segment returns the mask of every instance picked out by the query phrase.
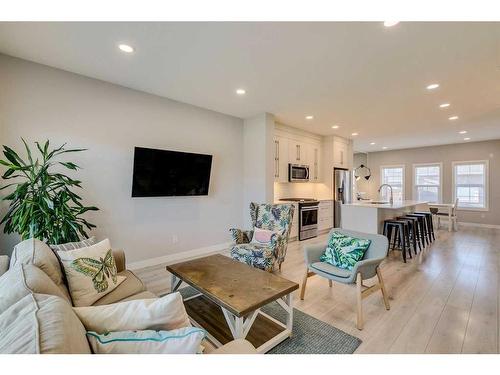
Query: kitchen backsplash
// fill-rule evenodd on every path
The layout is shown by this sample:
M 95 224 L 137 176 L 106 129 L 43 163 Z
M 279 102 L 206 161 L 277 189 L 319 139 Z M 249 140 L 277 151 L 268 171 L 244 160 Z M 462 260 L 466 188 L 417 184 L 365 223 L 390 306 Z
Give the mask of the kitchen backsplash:
M 282 198 L 305 198 L 328 199 L 333 199 L 331 191 L 325 184 L 321 183 L 278 183 L 274 182 L 274 197 L 276 201 Z

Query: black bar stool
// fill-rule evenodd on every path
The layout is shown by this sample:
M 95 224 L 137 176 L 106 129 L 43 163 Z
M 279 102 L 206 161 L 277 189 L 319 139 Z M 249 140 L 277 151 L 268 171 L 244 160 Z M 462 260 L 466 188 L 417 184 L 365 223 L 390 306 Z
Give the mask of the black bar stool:
M 432 214 L 429 210 L 429 212 L 424 211 L 422 212 L 419 211 L 414 213 L 418 214 L 422 214 L 425 215 L 426 218 L 429 235 L 432 239 L 431 240 L 432 242 L 435 241 L 434 229 L 433 225 Z
M 408 253 L 411 259 L 412 257 L 409 236 L 409 225 L 407 221 L 394 219 L 384 220 L 383 234 L 387 237 L 389 241 L 389 246 L 392 241 L 392 249 L 396 249 L 396 241 L 399 248 L 400 247 L 402 251 L 403 260 L 406 264 L 406 252 L 408 248 Z M 392 234 L 394 229 L 394 235 Z
M 421 239 L 419 236 L 419 229 L 418 218 L 414 217 L 406 216 L 401 216 L 403 217 L 398 217 L 399 220 L 407 220 L 409 223 L 410 235 L 410 239 L 412 242 L 415 256 L 416 254 L 417 256 L 417 244 L 420 251 L 422 250 Z
M 421 241 L 424 247 L 426 247 L 429 243 L 430 245 L 430 239 L 427 234 L 427 229 L 426 216 L 422 214 L 419 214 L 414 213 L 410 214 L 405 215 L 409 217 L 414 217 L 418 219 L 419 231 Z

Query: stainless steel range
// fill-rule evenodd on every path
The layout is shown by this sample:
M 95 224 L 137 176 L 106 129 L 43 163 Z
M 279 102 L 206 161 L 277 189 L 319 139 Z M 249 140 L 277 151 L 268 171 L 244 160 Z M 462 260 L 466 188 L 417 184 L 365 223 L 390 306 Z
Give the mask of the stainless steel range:
M 319 201 L 314 199 L 306 198 L 284 198 L 279 201 L 287 201 L 298 202 L 299 212 L 298 211 L 299 218 L 299 222 L 298 235 L 300 241 L 311 238 L 317 237 L 318 227 L 318 211 Z

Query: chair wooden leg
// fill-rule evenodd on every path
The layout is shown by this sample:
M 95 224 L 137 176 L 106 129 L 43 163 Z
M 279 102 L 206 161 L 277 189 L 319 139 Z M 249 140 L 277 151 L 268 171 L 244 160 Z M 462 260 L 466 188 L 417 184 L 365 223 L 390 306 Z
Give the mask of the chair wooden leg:
M 279 268 L 279 272 L 281 272 L 282 263 L 279 263 L 278 270 Z
M 332 283 L 333 285 L 332 280 L 328 280 L 329 284 L 329 287 L 332 287 Z
M 308 269 L 306 268 L 305 274 L 303 279 L 300 294 L 300 299 L 303 300 L 304 300 L 305 292 L 307 281 L 308 278 L 310 274 Z
M 364 329 L 363 328 L 363 324 L 362 303 L 362 282 L 361 273 L 358 273 L 356 279 L 357 299 L 357 328 L 360 330 Z
M 390 310 L 390 306 L 387 292 L 386 291 L 385 286 L 381 272 L 380 267 L 377 267 L 377 274 L 378 280 L 380 285 L 383 298 L 386 309 L 386 310 Z

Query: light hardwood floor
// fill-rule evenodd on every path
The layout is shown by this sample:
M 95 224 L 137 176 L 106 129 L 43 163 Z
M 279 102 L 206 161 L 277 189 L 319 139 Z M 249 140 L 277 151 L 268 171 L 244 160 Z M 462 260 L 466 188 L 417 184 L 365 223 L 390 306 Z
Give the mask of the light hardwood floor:
M 499 311 L 500 229 L 461 227 L 458 232 L 438 231 L 436 242 L 425 250 L 421 259 L 414 259 L 405 264 L 401 261 L 399 252 L 391 252 L 381 267 L 390 298 L 391 310 L 386 312 L 380 293 L 375 293 L 363 301 L 365 324 L 363 331 L 356 330 L 356 300 L 355 287 L 334 283 L 330 289 L 327 280 L 314 276 L 309 279 L 304 302 L 299 300 L 297 291 L 295 298 L 295 307 L 342 330 L 360 338 L 363 342 L 355 353 L 499 353 L 500 317 Z M 283 265 L 281 275 L 300 284 L 304 271 L 303 246 L 312 243 L 326 243 L 326 234 L 313 239 L 289 244 L 286 260 Z M 166 293 L 170 286 L 170 279 L 164 264 L 136 271 L 150 290 L 156 293 Z

